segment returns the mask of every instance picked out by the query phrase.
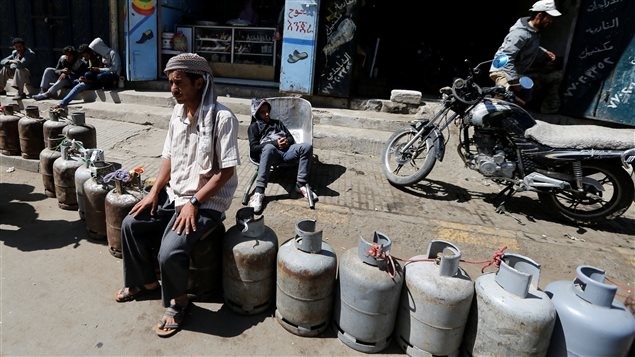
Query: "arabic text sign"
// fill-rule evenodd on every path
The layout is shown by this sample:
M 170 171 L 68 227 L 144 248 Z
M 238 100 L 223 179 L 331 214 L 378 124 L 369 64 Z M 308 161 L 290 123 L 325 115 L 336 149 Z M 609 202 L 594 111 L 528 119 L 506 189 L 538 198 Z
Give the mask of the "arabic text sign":
M 583 114 L 589 115 L 597 100 L 602 83 L 613 73 L 631 39 L 633 32 L 633 24 L 632 19 L 635 9 L 634 2 L 630 0 L 582 0 L 573 41 L 571 47 L 568 65 L 563 85 L 563 112 L 576 115 Z

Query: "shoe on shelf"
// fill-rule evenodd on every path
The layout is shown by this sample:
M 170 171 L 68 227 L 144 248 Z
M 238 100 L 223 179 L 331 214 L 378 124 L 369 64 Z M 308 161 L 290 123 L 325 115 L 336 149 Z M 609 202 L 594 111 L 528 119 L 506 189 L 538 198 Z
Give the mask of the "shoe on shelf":
M 296 192 L 300 193 L 304 198 L 308 198 L 307 186 L 305 185 L 301 185 L 301 186 L 297 184 L 296 187 Z M 317 201 L 318 199 L 317 193 L 316 195 L 312 190 L 308 190 L 310 193 L 313 200 L 313 201 Z
M 45 93 L 40 93 L 31 97 L 36 101 L 45 100 L 43 99 L 48 99 L 48 95 Z
M 262 193 L 255 192 L 257 193 L 254 193 L 249 202 L 249 207 L 251 207 L 254 209 L 254 213 L 260 213 L 262 210 L 262 206 L 265 195 Z

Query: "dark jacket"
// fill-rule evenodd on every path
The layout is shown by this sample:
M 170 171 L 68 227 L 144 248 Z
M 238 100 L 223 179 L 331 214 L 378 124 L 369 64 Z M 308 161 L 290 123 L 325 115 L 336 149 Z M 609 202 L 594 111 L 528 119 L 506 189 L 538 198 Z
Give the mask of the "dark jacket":
M 5 58 L 0 61 L 0 65 L 4 66 L 7 65 L 9 60 L 19 60 L 19 62 L 11 65 L 11 69 L 20 69 L 24 68 L 32 70 L 36 63 L 36 56 L 34 52 L 29 48 L 25 48 L 24 54 L 20 55 L 17 50 L 13 50 L 11 54 Z
M 61 75 L 63 69 L 67 68 L 71 71 L 71 75 L 76 78 L 82 75 L 86 72 L 88 68 L 86 64 L 82 61 L 79 55 L 77 54 L 73 63 L 70 63 L 67 56 L 65 55 L 60 56 L 57 64 L 55 70 L 56 75 Z
M 268 123 L 263 120 L 256 117 L 256 114 L 259 108 L 263 105 L 271 105 L 264 100 L 253 100 L 251 107 L 252 120 L 248 129 L 248 133 L 250 150 L 250 158 L 257 159 L 259 158 L 263 148 L 267 145 L 273 145 L 277 147 L 277 137 L 285 136 L 289 142 L 289 146 L 295 143 L 294 138 L 284 124 L 279 120 L 271 118 Z

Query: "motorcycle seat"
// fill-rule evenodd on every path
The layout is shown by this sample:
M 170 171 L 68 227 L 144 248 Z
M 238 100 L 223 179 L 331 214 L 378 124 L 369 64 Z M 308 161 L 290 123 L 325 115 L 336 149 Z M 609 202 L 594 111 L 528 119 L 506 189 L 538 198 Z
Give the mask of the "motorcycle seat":
M 542 144 L 555 148 L 588 149 L 603 149 L 622 150 L 635 148 L 635 129 L 621 129 L 611 128 L 593 125 L 560 125 L 552 124 L 541 121 L 536 121 L 536 125 L 530 128 L 525 131 L 525 137 L 532 139 Z

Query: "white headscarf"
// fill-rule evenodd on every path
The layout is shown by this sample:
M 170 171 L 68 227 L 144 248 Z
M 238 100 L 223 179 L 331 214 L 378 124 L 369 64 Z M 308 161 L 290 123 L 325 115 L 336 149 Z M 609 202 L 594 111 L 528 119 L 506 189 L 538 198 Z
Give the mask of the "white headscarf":
M 198 120 L 201 130 L 199 137 L 197 160 L 202 169 L 200 174 L 207 174 L 213 169 L 213 146 L 214 142 L 213 138 L 215 118 L 214 117 L 216 98 L 214 91 L 214 80 L 212 71 L 207 60 L 203 57 L 193 53 L 183 53 L 169 59 L 164 71 L 167 75 L 168 73 L 176 70 L 184 72 L 202 75 L 205 81 L 205 87 L 203 91 L 201 101 L 198 112 Z

